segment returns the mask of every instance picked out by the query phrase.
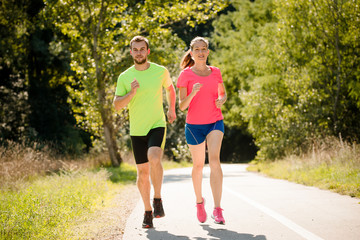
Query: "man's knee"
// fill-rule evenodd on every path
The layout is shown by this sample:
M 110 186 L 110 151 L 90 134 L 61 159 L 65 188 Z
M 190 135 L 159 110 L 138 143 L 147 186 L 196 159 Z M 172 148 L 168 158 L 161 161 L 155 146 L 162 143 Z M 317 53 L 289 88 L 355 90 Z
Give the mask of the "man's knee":
M 160 163 L 163 151 L 160 147 L 151 147 L 150 149 L 149 147 L 148 154 L 148 159 L 151 165 L 152 164 L 158 164 Z
M 145 164 L 138 164 L 137 167 L 137 174 L 138 179 L 145 179 L 149 177 L 150 170 L 149 168 L 149 164 L 147 163 L 143 163 Z

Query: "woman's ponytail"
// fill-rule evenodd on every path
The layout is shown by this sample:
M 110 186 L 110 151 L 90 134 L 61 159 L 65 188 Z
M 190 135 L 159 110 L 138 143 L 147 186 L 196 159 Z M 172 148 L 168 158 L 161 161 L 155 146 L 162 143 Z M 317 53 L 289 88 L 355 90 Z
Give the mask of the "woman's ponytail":
M 185 54 L 181 60 L 180 65 L 180 67 L 182 70 L 188 67 L 190 67 L 194 65 L 195 63 L 191 56 L 190 51 L 191 53 L 191 49 L 189 49 Z

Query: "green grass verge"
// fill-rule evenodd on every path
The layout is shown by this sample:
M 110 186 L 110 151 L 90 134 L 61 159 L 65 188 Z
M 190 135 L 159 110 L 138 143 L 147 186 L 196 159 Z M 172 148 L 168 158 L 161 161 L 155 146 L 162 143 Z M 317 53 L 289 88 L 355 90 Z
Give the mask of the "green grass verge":
M 252 164 L 248 167 L 248 170 L 260 172 L 275 178 L 284 179 L 306 185 L 318 187 L 322 189 L 327 189 L 338 193 L 360 198 L 360 169 L 358 164 L 351 164 L 351 161 L 347 164 L 335 162 L 327 163 L 309 163 L 308 161 L 304 161 L 300 159 L 295 160 L 286 159 L 272 162 L 263 162 Z
M 104 202 L 109 202 L 109 198 L 113 198 L 116 192 L 124 185 L 134 183 L 137 175 L 136 170 L 136 166 L 124 163 L 118 168 L 111 167 L 94 171 L 85 170 L 73 172 L 64 172 L 45 177 L 41 177 L 32 181 L 19 184 L 10 189 L 0 189 L 0 240 L 19 239 L 68 239 L 69 235 L 82 236 L 82 233 L 73 234 L 74 227 L 79 222 L 81 222 L 88 217 L 96 210 L 104 208 Z M 175 163 L 164 161 L 164 169 L 192 166 L 188 163 Z
M 137 166 L 124 163 L 119 167 L 117 168 L 111 167 L 105 168 L 111 173 L 110 180 L 114 183 L 120 183 L 118 182 L 127 183 L 131 183 L 135 182 L 137 177 L 136 167 Z M 163 161 L 162 163 L 164 171 L 165 170 L 172 169 L 174 168 L 191 167 L 193 163 L 185 162 L 186 161 L 181 162 L 167 161 Z
M 97 204 L 101 204 L 101 200 L 106 194 L 108 187 L 108 173 L 103 170 L 95 173 L 84 171 L 73 173 L 65 173 L 41 178 L 16 190 L 1 190 L 0 199 L 0 226 L 1 228 L 0 239 L 64 239 L 66 231 L 71 225 L 72 221 L 79 216 L 93 210 Z
M 162 163 L 164 170 L 174 169 L 175 168 L 179 168 L 192 167 L 192 162 L 183 161 L 179 162 L 169 161 L 163 161 Z

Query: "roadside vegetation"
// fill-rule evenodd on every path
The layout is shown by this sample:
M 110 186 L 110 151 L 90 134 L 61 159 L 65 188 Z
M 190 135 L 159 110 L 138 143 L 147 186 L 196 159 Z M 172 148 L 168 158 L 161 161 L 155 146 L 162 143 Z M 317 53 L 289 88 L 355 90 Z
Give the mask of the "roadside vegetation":
M 209 0 L 163 1 L 148 0 L 96 1 L 2 0 L 0 19 L 0 103 L 0 239 L 45 239 L 62 239 L 77 223 L 71 221 L 84 218 L 102 208 L 124 186 L 134 185 L 136 174 L 135 166 L 130 164 L 128 154 L 131 150 L 127 110 L 115 113 L 112 104 L 117 76 L 133 64 L 129 51 L 129 40 L 136 35 L 143 35 L 151 41 L 151 54 L 149 60 L 166 67 L 175 83 L 180 70 L 178 65 L 193 36 L 203 36 L 209 39 L 211 52 L 208 64 L 221 68 L 228 99 L 222 108 L 226 128 L 224 137 L 221 160 L 230 163 L 254 161 L 249 168 L 271 176 L 331 190 L 360 198 L 360 149 L 360 43 L 360 0 L 344 1 L 311 0 L 307 1 L 281 0 L 246 1 L 242 0 Z M 187 165 L 190 157 L 184 134 L 185 113 L 177 109 L 177 121 L 169 126 L 164 156 L 170 160 L 164 163 L 164 169 Z
M 305 154 L 288 156 L 280 160 L 272 161 L 263 161 L 255 162 L 254 160 L 247 170 L 261 172 L 271 177 L 289 180 L 295 182 L 306 185 L 318 187 L 322 189 L 327 189 L 342 194 L 360 198 L 360 144 L 350 144 L 334 138 L 328 138 L 328 139 L 314 143 L 312 149 Z
M 83 227 L 77 227 L 93 217 L 94 212 L 104 209 L 108 206 L 116 194 L 129 185 L 134 186 L 136 179 L 136 167 L 129 163 L 124 163 L 118 168 L 109 167 L 110 161 L 107 154 L 85 158 L 77 161 L 68 159 L 58 159 L 49 152 L 36 150 L 14 143 L 5 148 L 0 146 L 0 179 L 1 183 L 0 192 L 0 239 L 68 239 L 69 236 L 73 236 L 77 239 L 82 239 L 82 236 L 87 236 L 88 229 Z M 184 164 L 168 163 L 164 162 L 164 169 L 184 166 Z

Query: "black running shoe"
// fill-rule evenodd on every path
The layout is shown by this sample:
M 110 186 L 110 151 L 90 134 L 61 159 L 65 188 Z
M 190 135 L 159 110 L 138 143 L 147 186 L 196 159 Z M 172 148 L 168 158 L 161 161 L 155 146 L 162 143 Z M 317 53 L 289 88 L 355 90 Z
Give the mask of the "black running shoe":
M 145 211 L 144 218 L 142 225 L 143 228 L 153 228 L 153 216 L 152 211 Z
M 164 210 L 163 208 L 162 201 L 163 200 L 154 198 L 153 202 L 154 214 L 153 214 L 155 218 L 160 218 L 165 216 Z

